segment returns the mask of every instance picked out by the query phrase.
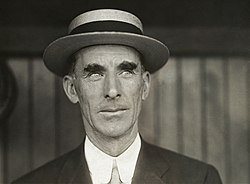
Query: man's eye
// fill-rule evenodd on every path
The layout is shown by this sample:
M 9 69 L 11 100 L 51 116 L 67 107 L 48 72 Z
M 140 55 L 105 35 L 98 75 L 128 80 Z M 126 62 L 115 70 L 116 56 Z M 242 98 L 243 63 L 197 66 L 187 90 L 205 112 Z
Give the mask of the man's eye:
M 126 77 L 128 77 L 134 74 L 134 71 L 130 70 L 125 70 L 121 72 L 120 75 Z
M 97 80 L 103 77 L 103 74 L 99 73 L 90 73 L 86 76 L 92 80 Z

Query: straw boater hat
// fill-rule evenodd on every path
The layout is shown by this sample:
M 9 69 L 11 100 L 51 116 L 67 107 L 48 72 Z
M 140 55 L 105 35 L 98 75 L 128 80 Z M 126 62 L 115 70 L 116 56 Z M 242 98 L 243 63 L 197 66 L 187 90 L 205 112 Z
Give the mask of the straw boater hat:
M 144 68 L 151 73 L 155 72 L 163 66 L 167 62 L 169 55 L 169 50 L 164 44 L 157 40 L 144 35 L 143 34 L 143 29 L 141 21 L 134 15 L 125 11 L 110 9 L 101 9 L 99 10 L 95 10 L 84 13 L 78 16 L 71 21 L 68 31 L 68 35 L 57 39 L 46 48 L 43 56 L 46 67 L 58 76 L 64 76 L 70 68 L 69 57 L 81 49 L 85 47 L 96 45 L 110 44 L 130 46 L 130 47 L 134 48 L 142 54 Z

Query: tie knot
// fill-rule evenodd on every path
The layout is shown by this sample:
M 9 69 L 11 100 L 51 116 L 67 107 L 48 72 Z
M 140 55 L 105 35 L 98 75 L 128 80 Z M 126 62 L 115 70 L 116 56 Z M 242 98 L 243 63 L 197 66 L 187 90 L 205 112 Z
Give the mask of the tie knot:
M 110 184 L 122 184 L 122 182 L 121 182 L 119 173 L 117 164 L 115 159 L 114 158 L 113 163 L 112 170 L 111 179 L 109 183 Z

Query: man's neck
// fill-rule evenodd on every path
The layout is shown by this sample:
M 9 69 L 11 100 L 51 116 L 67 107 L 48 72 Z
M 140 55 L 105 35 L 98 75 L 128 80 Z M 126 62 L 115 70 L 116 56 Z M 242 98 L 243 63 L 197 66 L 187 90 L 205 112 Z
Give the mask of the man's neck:
M 133 127 L 131 131 L 124 135 L 115 137 L 110 137 L 97 134 L 99 133 L 93 134 L 88 134 L 87 132 L 87 135 L 90 141 L 98 148 L 102 151 L 109 155 L 114 157 L 118 156 L 126 150 L 134 141 L 136 137 L 138 132 L 138 128 L 137 127 Z

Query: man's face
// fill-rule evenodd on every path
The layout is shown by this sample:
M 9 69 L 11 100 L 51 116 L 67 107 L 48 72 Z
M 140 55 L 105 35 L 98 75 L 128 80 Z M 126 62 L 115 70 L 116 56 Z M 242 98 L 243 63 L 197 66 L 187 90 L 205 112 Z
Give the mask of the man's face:
M 93 46 L 80 50 L 76 55 L 76 61 L 74 73 L 72 78 L 74 89 L 76 93 L 73 102 L 79 102 L 86 132 L 90 136 L 113 137 L 113 138 L 131 134 L 138 131 L 138 118 L 141 107 L 142 100 L 146 98 L 149 92 L 150 74 L 147 72 L 143 72 L 139 53 L 134 49 L 129 47 L 117 45 L 102 45 L 100 46 Z M 69 79 L 64 78 L 64 82 Z

